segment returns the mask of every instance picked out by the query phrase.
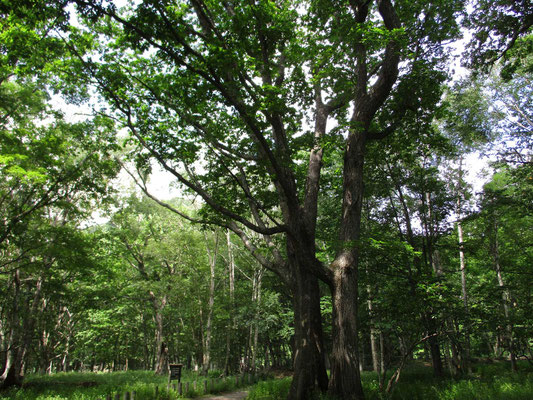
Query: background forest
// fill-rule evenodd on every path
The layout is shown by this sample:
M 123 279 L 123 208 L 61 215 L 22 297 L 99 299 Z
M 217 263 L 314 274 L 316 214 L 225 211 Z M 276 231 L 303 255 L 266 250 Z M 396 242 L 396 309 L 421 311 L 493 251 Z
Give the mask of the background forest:
M 363 392 L 391 395 L 409 365 L 430 366 L 434 377 L 470 377 L 482 363 L 498 361 L 511 371 L 527 370 L 530 389 L 533 354 L 533 252 L 532 86 L 533 7 L 529 1 L 241 1 L 136 1 L 129 3 L 98 1 L 0 1 L 0 388 L 18 387 L 29 374 L 150 370 L 166 376 L 169 363 L 182 363 L 187 371 L 220 375 L 293 370 L 293 380 L 285 387 L 290 399 L 308 399 L 318 391 L 345 399 L 363 399 Z M 177 198 L 159 198 L 150 184 L 161 177 L 160 170 L 166 171 Z M 360 371 L 374 371 L 374 390 L 364 376 L 361 385 Z M 486 165 L 482 175 L 472 172 L 479 163 Z

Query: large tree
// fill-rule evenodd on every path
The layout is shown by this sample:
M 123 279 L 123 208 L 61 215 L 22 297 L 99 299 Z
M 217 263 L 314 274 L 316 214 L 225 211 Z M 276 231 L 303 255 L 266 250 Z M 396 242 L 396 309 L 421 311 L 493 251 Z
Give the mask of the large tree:
M 292 291 L 295 315 L 295 372 L 290 398 L 308 398 L 316 383 L 325 390 L 326 382 L 318 288 L 319 278 L 330 287 L 333 300 L 333 346 L 329 392 L 346 399 L 363 399 L 358 367 L 357 344 L 357 281 L 365 147 L 368 142 L 390 135 L 408 109 L 416 109 L 434 85 L 419 85 L 442 67 L 445 56 L 443 42 L 455 38 L 459 32 L 456 22 L 464 1 L 298 1 L 140 1 L 130 8 L 118 9 L 112 3 L 75 1 L 87 25 L 65 39 L 79 60 L 74 63 L 96 86 L 137 145 L 138 161 L 154 158 L 186 188 L 201 197 L 205 203 L 204 221 L 227 227 L 237 233 L 261 264 L 277 273 Z M 337 200 L 342 206 L 338 218 L 335 243 L 336 257 L 328 264 L 317 258 L 316 232 L 319 194 L 325 183 L 321 177 L 324 155 L 340 150 L 343 154 L 341 195 Z M 263 234 L 267 251 L 260 250 L 244 228 Z M 98 57 L 82 55 L 90 42 L 97 47 Z

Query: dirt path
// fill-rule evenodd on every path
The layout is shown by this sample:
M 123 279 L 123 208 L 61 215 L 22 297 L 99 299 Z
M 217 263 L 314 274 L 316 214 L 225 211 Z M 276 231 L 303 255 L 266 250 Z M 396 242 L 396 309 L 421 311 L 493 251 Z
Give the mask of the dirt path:
M 240 400 L 245 399 L 248 393 L 244 391 L 242 391 L 238 392 L 228 393 L 211 397 L 202 397 L 202 400 Z

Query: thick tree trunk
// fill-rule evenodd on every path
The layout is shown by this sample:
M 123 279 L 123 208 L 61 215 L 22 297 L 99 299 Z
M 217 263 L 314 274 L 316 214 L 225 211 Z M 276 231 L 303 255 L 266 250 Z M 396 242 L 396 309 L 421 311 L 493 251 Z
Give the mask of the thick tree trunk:
M 356 319 L 357 313 L 357 271 L 354 267 L 354 262 L 348 259 L 344 262 L 337 263 L 334 273 L 333 308 L 333 340 L 331 376 L 329 388 L 330 393 L 343 399 L 359 400 L 364 398 L 360 377 L 357 336 L 358 328 Z
M 357 315 L 358 293 L 358 263 L 359 251 L 357 243 L 360 237 L 360 228 L 363 192 L 363 172 L 365 145 L 366 138 L 364 132 L 350 132 L 344 157 L 344 191 L 343 195 L 342 220 L 340 239 L 344 247 L 337 256 L 331 267 L 333 274 L 332 294 L 333 302 L 333 341 L 331 375 L 328 391 L 333 395 L 346 400 L 363 400 L 364 396 L 360 377 L 357 338 L 358 334 Z
M 306 400 L 312 398 L 312 393 L 316 391 L 317 386 L 323 391 L 327 390 L 328 380 L 325 365 L 325 359 L 321 316 L 320 311 L 320 300 L 318 279 L 304 268 L 298 267 L 294 269 L 294 279 L 292 287 L 293 298 L 295 335 L 294 340 L 294 373 L 288 398 L 290 400 Z
M 436 336 L 431 336 L 428 340 L 429 345 L 434 375 L 436 377 L 442 377 L 444 373 L 441 355 L 439 342 Z M 435 334 L 435 329 L 428 332 L 431 335 Z

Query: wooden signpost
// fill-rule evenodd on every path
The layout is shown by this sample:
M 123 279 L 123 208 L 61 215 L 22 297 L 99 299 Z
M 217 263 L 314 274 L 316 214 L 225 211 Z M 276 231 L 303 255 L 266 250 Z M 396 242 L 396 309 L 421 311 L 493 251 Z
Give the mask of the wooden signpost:
M 183 366 L 183 364 L 169 364 L 169 384 L 171 380 L 178 380 L 178 382 L 181 382 L 181 370 Z

